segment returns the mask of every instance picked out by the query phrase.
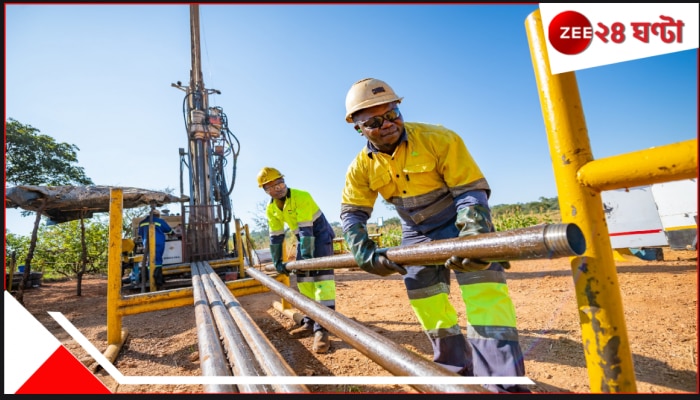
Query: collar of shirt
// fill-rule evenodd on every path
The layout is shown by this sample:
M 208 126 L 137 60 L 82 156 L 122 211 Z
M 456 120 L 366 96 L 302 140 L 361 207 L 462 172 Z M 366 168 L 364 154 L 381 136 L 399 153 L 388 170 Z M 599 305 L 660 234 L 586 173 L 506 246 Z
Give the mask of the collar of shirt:
M 286 199 L 291 198 L 292 190 L 288 185 L 287 188 L 287 192 L 284 198 Z M 275 198 L 271 197 L 270 198 L 270 203 L 273 203 L 275 200 Z
M 366 149 L 368 157 L 372 159 L 372 153 L 376 153 L 380 151 L 369 141 L 367 141 Z M 398 147 L 402 143 L 407 141 L 407 132 L 405 126 L 404 129 L 401 135 L 396 147 Z

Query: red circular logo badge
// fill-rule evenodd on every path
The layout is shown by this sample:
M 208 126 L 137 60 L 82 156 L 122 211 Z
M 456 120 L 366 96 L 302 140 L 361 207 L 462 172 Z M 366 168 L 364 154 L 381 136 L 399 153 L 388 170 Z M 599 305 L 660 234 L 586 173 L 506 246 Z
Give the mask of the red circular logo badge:
M 583 15 L 574 11 L 565 11 L 555 16 L 550 23 L 548 31 L 549 41 L 554 48 L 561 53 L 568 55 L 573 55 L 581 53 L 588 48 L 592 41 L 593 35 L 593 30 L 590 21 Z

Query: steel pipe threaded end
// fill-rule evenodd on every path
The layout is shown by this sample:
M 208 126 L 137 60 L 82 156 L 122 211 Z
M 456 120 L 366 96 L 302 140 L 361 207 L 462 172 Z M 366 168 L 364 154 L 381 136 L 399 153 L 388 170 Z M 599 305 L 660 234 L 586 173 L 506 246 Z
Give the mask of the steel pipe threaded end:
M 572 223 L 564 224 L 551 224 L 546 226 L 543 233 L 544 239 L 544 243 L 553 256 L 569 256 L 573 253 L 576 255 L 582 255 L 586 249 L 586 243 L 584 235 L 578 226 Z

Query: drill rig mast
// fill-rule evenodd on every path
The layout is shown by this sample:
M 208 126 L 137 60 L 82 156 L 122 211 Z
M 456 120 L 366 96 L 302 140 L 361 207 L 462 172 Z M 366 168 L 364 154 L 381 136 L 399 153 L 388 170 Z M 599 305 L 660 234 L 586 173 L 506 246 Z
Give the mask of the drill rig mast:
M 183 86 L 180 81 L 171 85 L 186 92 L 183 102 L 183 111 L 188 141 L 187 151 L 180 147 L 180 191 L 184 194 L 184 175 L 187 171 L 189 186 L 189 205 L 182 204 L 182 215 L 187 216 L 184 258 L 189 262 L 221 259 L 237 249 L 230 249 L 230 225 L 233 215 L 230 196 L 235 182 L 236 164 L 239 148 L 239 142 L 229 129 L 227 119 L 221 107 L 209 107 L 209 95 L 222 93 L 218 90 L 205 88 L 202 75 L 199 24 L 199 5 L 190 5 L 191 54 L 192 58 L 189 86 Z M 229 162 L 232 158 L 232 172 L 230 184 L 226 182 L 225 168 Z

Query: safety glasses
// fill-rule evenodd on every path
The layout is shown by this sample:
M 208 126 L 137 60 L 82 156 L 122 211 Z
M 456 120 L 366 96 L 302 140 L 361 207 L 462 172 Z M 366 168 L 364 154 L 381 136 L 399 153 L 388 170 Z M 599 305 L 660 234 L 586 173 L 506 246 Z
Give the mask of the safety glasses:
M 358 123 L 360 125 L 366 128 L 370 129 L 374 129 L 378 128 L 382 126 L 385 120 L 392 122 L 401 117 L 401 114 L 398 108 L 395 108 L 380 116 L 375 116 L 365 121 Z
M 285 187 L 285 182 L 283 181 L 263 189 L 265 190 L 264 191 L 269 194 L 270 193 L 273 191 L 277 191 L 280 190 Z

